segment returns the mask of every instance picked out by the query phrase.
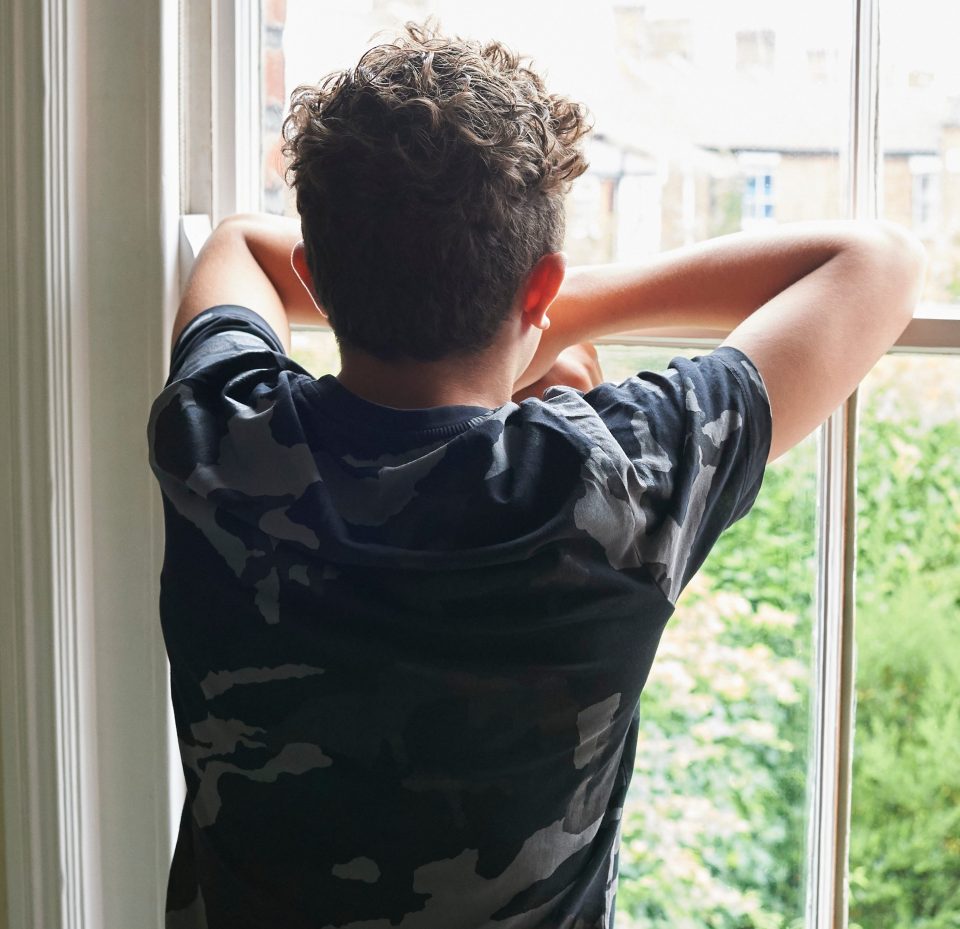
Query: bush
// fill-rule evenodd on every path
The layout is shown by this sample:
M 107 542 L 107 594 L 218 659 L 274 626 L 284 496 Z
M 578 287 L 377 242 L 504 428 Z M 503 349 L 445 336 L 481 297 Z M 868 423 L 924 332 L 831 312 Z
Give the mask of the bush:
M 878 383 L 862 433 L 860 462 L 857 710 L 850 857 L 851 926 L 867 929 L 958 929 L 960 922 L 960 512 L 956 458 L 960 443 L 956 375 L 943 378 L 944 368 L 956 368 L 956 360 L 887 359 L 891 376 Z M 898 415 L 896 403 L 913 402 L 909 415 Z M 941 403 L 930 403 L 930 391 L 941 390 Z M 912 390 L 895 393 L 906 382 Z
M 661 644 L 658 672 L 643 698 L 637 761 L 624 827 L 618 907 L 630 915 L 629 925 L 640 927 L 668 926 L 679 929 L 707 926 L 725 929 L 784 927 L 803 907 L 798 895 L 801 858 L 793 847 L 802 829 L 805 724 L 804 699 L 809 685 L 806 663 L 777 653 L 765 643 L 740 644 L 749 629 L 757 640 L 796 632 L 797 618 L 768 605 L 756 610 L 745 597 L 714 591 L 702 580 L 685 596 L 684 619 Z

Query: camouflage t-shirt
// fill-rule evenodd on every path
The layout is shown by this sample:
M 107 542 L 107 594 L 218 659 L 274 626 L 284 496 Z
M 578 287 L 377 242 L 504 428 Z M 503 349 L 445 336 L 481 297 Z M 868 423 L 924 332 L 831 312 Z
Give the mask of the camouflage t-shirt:
M 330 376 L 314 379 L 291 360 L 263 319 L 246 309 L 220 306 L 197 317 L 177 341 L 168 384 L 154 404 L 150 425 L 151 462 L 163 492 L 166 528 L 161 611 L 187 795 L 168 887 L 167 926 L 218 929 L 480 929 L 602 929 L 613 924 L 619 823 L 636 748 L 638 699 L 675 600 L 723 530 L 749 509 L 760 486 L 770 438 L 769 406 L 759 376 L 744 354 L 729 348 L 583 393 L 565 387 L 495 409 L 461 406 L 403 411 L 366 402 Z

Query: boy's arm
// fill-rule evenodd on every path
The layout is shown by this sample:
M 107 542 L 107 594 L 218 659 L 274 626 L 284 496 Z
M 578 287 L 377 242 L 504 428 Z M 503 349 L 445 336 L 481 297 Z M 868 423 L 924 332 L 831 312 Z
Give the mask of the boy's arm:
M 313 299 L 292 268 L 289 255 L 302 237 L 298 220 L 259 214 L 229 217 L 217 226 L 201 250 L 191 271 L 174 323 L 172 338 L 174 343 L 180 333 L 193 318 L 209 307 L 224 304 L 244 306 L 256 312 L 266 320 L 289 351 L 291 323 L 316 324 L 322 320 Z
M 918 240 L 903 229 L 890 223 L 823 222 L 786 225 L 768 233 L 727 236 L 657 256 L 641 264 L 571 269 L 549 312 L 551 323 L 522 382 L 538 380 L 562 348 L 602 336 L 637 329 L 652 332 L 696 327 L 713 329 L 752 359 L 764 379 L 772 407 L 773 433 L 770 460 L 789 449 L 822 422 L 848 395 L 905 328 L 917 299 L 925 258 Z

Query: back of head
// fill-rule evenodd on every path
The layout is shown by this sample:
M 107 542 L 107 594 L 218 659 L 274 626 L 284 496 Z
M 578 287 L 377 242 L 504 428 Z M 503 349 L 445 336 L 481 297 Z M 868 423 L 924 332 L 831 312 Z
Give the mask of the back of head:
M 356 66 L 294 91 L 284 133 L 308 261 L 317 294 L 341 345 L 385 359 L 433 360 L 487 349 L 506 318 L 522 280 L 540 257 L 561 247 L 564 229 L 563 198 L 571 182 L 587 168 L 578 143 L 588 129 L 584 107 L 546 91 L 542 79 L 517 55 L 496 42 L 482 44 L 440 35 L 433 25 L 408 24 L 400 38 L 367 51 Z

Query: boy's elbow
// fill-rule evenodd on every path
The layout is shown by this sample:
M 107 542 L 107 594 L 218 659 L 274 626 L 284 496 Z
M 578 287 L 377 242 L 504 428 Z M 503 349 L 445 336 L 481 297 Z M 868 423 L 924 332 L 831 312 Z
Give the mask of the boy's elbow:
M 910 274 L 916 278 L 921 278 L 926 266 L 927 256 L 926 250 L 920 239 L 914 232 L 902 225 L 888 220 L 879 220 L 876 224 L 877 229 L 884 239 L 888 253 L 903 266 L 904 273 Z
M 250 225 L 262 220 L 262 215 L 254 213 L 238 213 L 224 217 L 218 224 L 217 228 L 230 228 Z
M 898 274 L 905 294 L 901 307 L 904 328 L 913 316 L 918 302 L 920 300 L 927 263 L 927 252 L 919 237 L 909 229 L 886 220 L 883 224 L 884 232 L 890 242 L 890 260 L 895 269 L 894 273 Z
M 883 302 L 888 314 L 901 320 L 904 328 L 913 315 L 920 296 L 927 262 L 927 252 L 919 237 L 906 227 L 887 219 L 863 224 L 863 236 L 859 245 L 869 254 L 871 266 L 883 282 L 882 292 L 888 297 Z
M 899 272 L 904 274 L 915 280 L 919 280 L 922 276 L 927 263 L 927 252 L 919 237 L 911 230 L 901 224 L 886 220 L 879 220 L 876 224 L 879 234 L 883 237 L 886 255 L 893 263 Z

